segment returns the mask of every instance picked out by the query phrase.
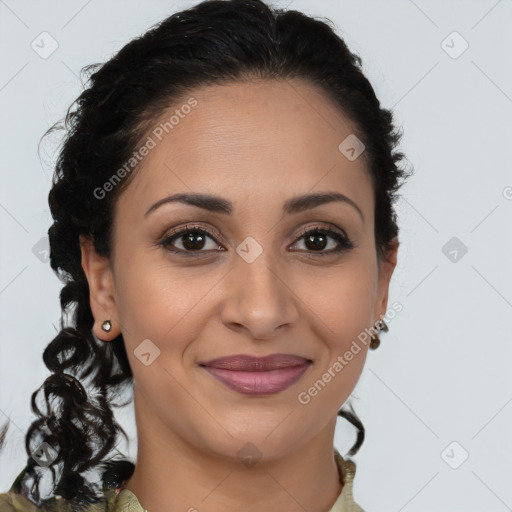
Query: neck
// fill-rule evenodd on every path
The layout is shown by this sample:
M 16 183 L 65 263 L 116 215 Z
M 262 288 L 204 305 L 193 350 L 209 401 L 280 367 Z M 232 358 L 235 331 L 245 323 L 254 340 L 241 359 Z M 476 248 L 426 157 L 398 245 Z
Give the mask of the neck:
M 133 476 L 122 485 L 135 494 L 143 508 L 151 512 L 185 511 L 232 512 L 242 509 L 246 511 L 287 512 L 328 512 L 343 489 L 334 457 L 333 441 L 336 418 L 317 436 L 304 445 L 278 458 L 266 459 L 262 458 L 252 465 L 218 455 L 191 445 L 160 423 L 147 425 L 143 419 L 150 417 L 149 411 L 144 411 L 144 404 L 138 404 L 136 399 L 135 405 L 139 410 L 137 426 L 138 438 L 138 451 L 136 465 Z

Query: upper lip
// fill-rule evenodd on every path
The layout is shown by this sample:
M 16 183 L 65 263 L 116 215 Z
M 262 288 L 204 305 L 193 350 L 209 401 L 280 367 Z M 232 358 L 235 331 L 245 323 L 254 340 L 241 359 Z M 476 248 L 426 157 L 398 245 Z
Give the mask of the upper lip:
M 249 371 L 258 372 L 274 370 L 289 367 L 302 365 L 313 362 L 309 359 L 295 355 L 287 354 L 273 354 L 263 357 L 259 357 L 242 354 L 233 356 L 217 358 L 200 364 L 202 366 L 238 371 Z

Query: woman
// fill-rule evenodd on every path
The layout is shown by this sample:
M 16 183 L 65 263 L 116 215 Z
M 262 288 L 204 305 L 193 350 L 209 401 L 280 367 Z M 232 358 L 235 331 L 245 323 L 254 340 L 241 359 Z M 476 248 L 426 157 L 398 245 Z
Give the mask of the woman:
M 355 454 L 364 440 L 364 427 L 352 410 L 340 410 L 357 383 L 369 348 L 377 348 L 388 310 L 388 286 L 397 261 L 398 231 L 393 204 L 406 171 L 398 165 L 404 154 L 395 151 L 399 140 L 390 111 L 383 109 L 361 70 L 361 61 L 326 24 L 294 11 L 274 10 L 259 0 L 207 1 L 172 16 L 128 44 L 107 63 L 93 70 L 90 82 L 66 117 L 67 135 L 59 155 L 49 201 L 54 222 L 49 231 L 51 265 L 65 283 L 61 296 L 62 310 L 72 318 L 45 350 L 42 358 L 52 374 L 43 384 L 47 410 L 40 410 L 33 394 L 32 407 L 38 418 L 27 431 L 28 465 L 0 500 L 1 510 L 53 510 L 220 511 L 243 510 L 334 512 L 362 510 L 352 494 L 355 463 L 332 449 L 337 415 L 343 416 L 358 428 L 358 438 L 349 455 Z M 119 433 L 127 436 L 112 414 L 113 398 L 132 383 L 138 444 L 137 463 L 112 457 Z M 56 481 L 52 495 L 42 499 L 38 484 L 49 469 Z M 100 470 L 101 487 L 86 480 L 84 472 Z

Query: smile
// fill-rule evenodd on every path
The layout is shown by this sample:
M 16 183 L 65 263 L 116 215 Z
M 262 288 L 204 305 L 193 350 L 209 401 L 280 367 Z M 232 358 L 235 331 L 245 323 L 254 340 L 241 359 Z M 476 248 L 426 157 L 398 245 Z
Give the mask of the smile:
M 208 367 L 203 368 L 221 382 L 237 392 L 244 394 L 252 394 L 256 395 L 263 394 L 273 394 L 281 391 L 289 387 L 299 379 L 309 367 L 309 362 L 302 365 L 261 372 L 252 371 L 237 371 Z

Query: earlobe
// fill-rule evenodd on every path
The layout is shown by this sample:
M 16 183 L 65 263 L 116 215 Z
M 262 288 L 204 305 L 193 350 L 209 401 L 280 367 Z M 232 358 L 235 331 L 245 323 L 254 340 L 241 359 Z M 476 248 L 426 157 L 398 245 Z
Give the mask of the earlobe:
M 92 238 L 80 234 L 81 259 L 81 263 L 89 285 L 90 307 L 95 320 L 93 330 L 96 337 L 104 341 L 109 341 L 119 335 L 120 330 L 115 300 L 114 286 L 109 259 L 104 256 L 98 255 L 94 247 Z M 105 328 L 107 320 L 111 328 Z

